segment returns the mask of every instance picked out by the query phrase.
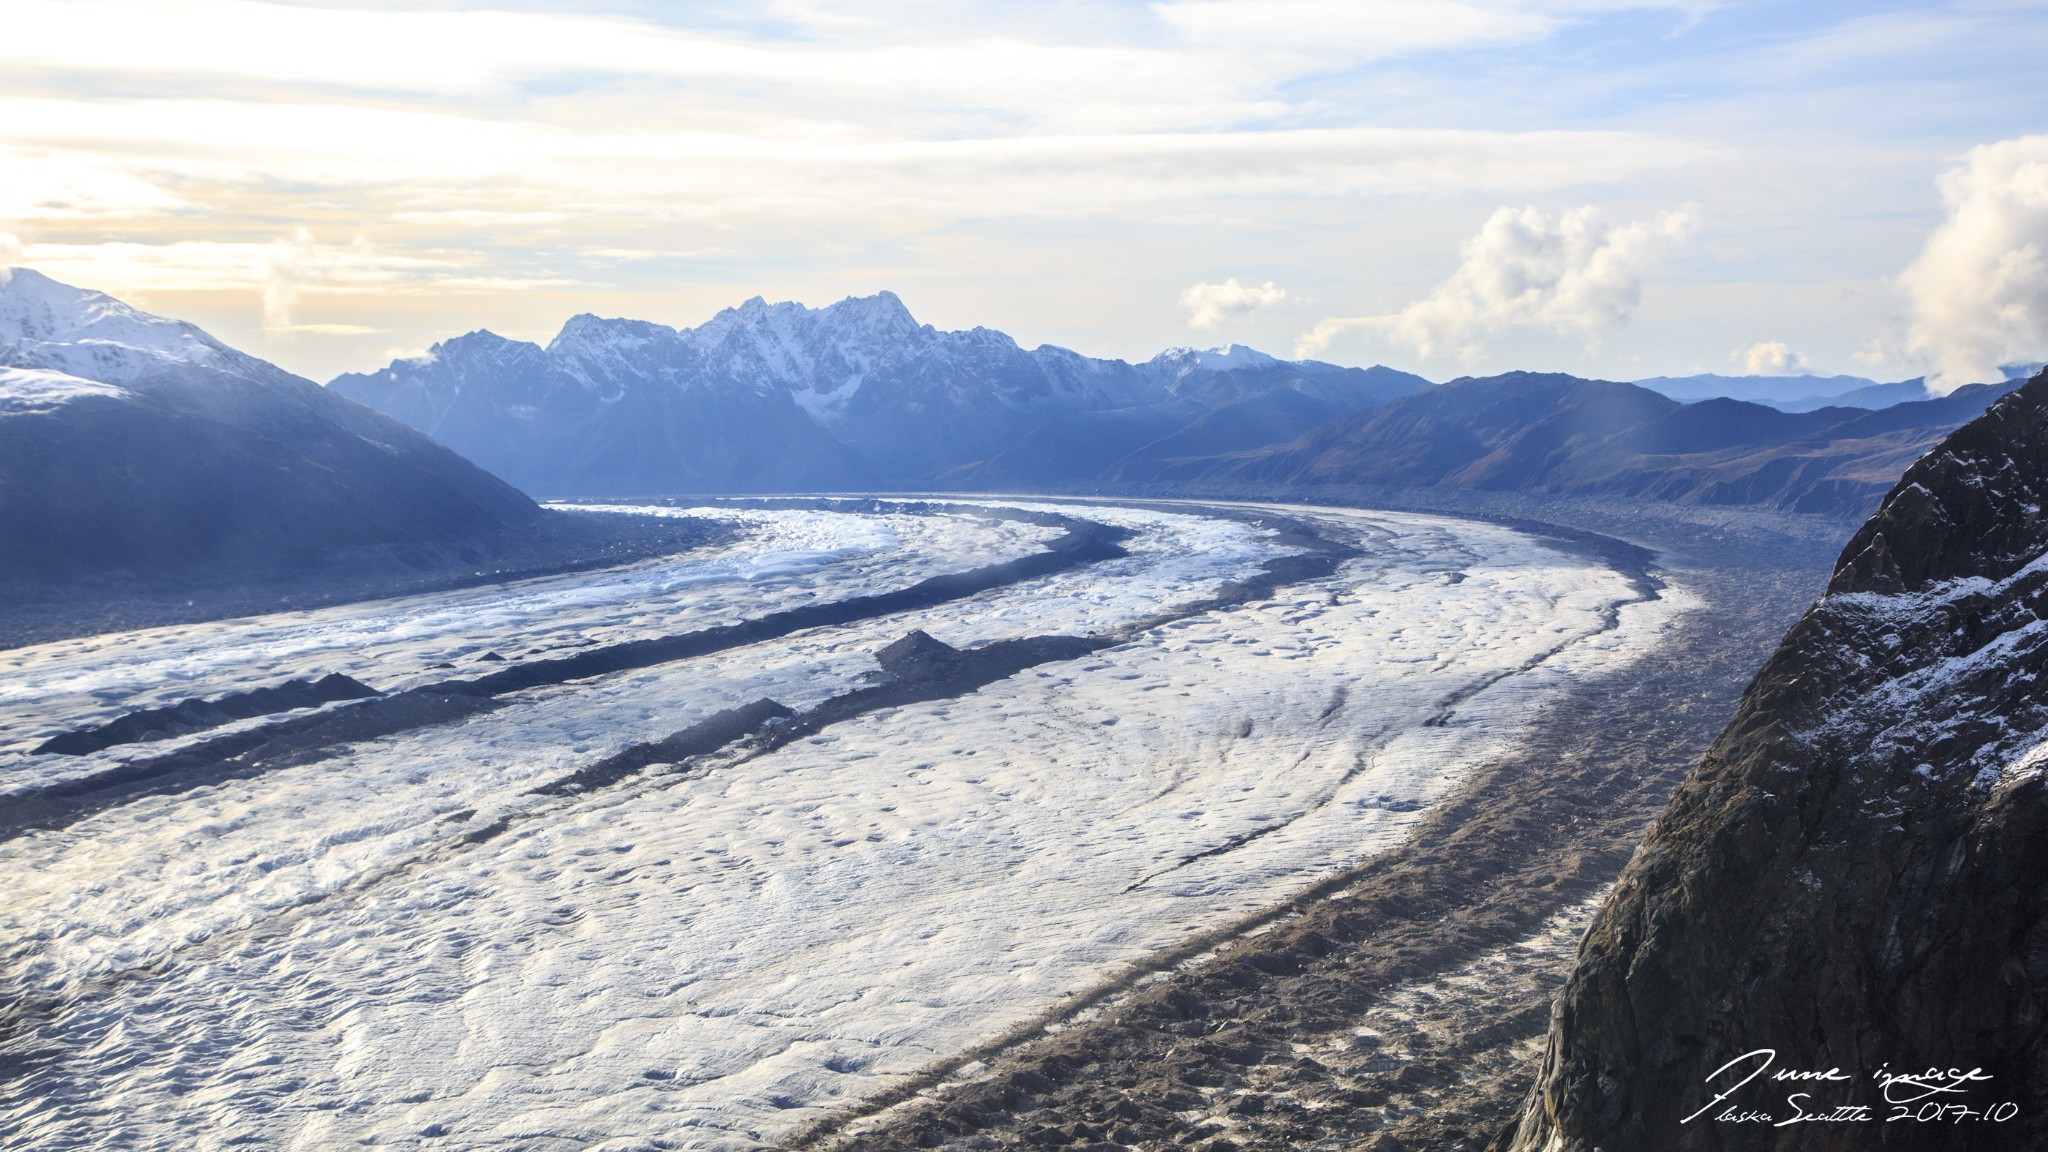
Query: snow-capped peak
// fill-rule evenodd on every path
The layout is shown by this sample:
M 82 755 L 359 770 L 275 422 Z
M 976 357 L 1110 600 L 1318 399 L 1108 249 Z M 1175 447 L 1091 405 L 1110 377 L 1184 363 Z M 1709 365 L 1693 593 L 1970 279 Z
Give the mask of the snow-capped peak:
M 1235 343 L 1209 349 L 1198 349 L 1186 346 L 1168 348 L 1155 356 L 1145 365 L 1151 370 L 1164 374 L 1177 382 L 1197 372 L 1228 372 L 1282 363 L 1278 358 Z
M 676 329 L 652 322 L 619 318 L 603 318 L 587 312 L 570 318 L 546 348 L 552 354 L 587 353 L 624 346 L 634 347 L 658 340 L 674 340 L 678 334 Z
M 228 349 L 192 324 L 147 314 L 103 293 L 65 285 L 29 268 L 14 268 L 0 283 L 0 345 L 59 345 L 96 344 L 115 345 L 179 361 L 211 365 L 217 363 Z
M 1211 349 L 1199 351 L 1195 355 L 1202 368 L 1214 371 L 1231 371 L 1243 368 L 1270 365 L 1280 362 L 1276 357 L 1239 344 L 1233 343 Z
M 886 335 L 915 332 L 921 327 L 900 299 L 891 291 L 883 290 L 869 297 L 848 297 L 822 310 L 821 316 L 865 335 Z
M 435 343 L 421 356 L 409 358 L 411 362 L 434 363 L 445 356 L 458 359 L 472 357 L 487 359 L 501 359 L 507 356 L 538 354 L 541 350 L 539 346 L 530 342 L 505 337 L 487 329 L 477 329 Z
M 758 294 L 734 308 L 724 309 L 697 329 L 682 329 L 682 335 L 700 344 L 724 339 L 737 329 L 746 328 L 781 339 L 809 339 L 814 333 L 832 341 L 884 339 L 915 334 L 924 330 L 895 293 L 885 290 L 868 297 L 848 297 L 831 305 L 815 309 L 796 302 L 768 303 Z
M 143 312 L 102 292 L 71 287 L 28 268 L 14 268 L 0 282 L 0 364 L 53 370 L 81 378 L 130 386 L 193 367 L 259 381 L 273 381 L 290 378 L 282 370 L 230 348 L 192 324 Z

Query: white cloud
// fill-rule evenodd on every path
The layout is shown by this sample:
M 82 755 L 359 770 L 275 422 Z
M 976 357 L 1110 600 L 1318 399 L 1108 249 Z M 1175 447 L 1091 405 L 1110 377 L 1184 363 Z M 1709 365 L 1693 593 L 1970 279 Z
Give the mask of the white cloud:
M 1038 131 L 1112 132 L 1208 127 L 1285 113 L 1292 103 L 1283 88 L 1302 76 L 1420 52 L 1541 40 L 1589 11 L 1583 5 L 1482 0 L 1175 0 L 1118 16 L 1077 5 L 1018 14 L 997 6 L 778 4 L 749 18 L 743 4 L 676 16 L 712 21 L 703 29 L 580 11 L 439 10 L 227 0 L 10 0 L 0 66 L 86 77 L 123 73 L 192 83 L 276 84 L 344 92 L 502 102 L 536 87 L 556 96 L 563 87 L 670 86 L 705 98 L 660 101 L 659 120 L 695 113 L 760 124 L 782 133 L 799 121 L 844 133 L 851 124 L 932 122 L 990 116 Z M 1623 0 L 1599 7 L 1666 7 L 1657 0 Z
M 906 126 L 993 120 L 1038 131 L 1118 132 L 1201 127 L 1285 110 L 1273 89 L 1289 80 L 1288 62 L 1167 43 L 1026 36 L 973 21 L 920 33 L 909 22 L 842 25 L 827 35 L 779 39 L 691 30 L 613 16 L 571 12 L 381 10 L 233 0 L 11 0 L 0 65 L 85 76 L 120 74 L 178 77 L 184 84 L 267 85 L 462 101 L 474 105 L 520 104 L 528 90 L 637 89 L 653 101 L 611 103 L 610 116 L 657 124 L 688 116 L 703 124 L 744 125 L 772 135 L 869 133 L 875 125 Z
M 1386 318 L 1380 317 L 1359 317 L 1355 318 L 1327 318 L 1318 322 L 1309 332 L 1297 337 L 1293 349 L 1293 356 L 1297 359 L 1308 359 L 1327 350 L 1335 337 L 1351 329 L 1376 327 L 1382 324 Z
M 1350 328 L 1369 327 L 1425 357 L 1456 355 L 1471 361 L 1483 354 L 1485 337 L 1506 325 L 1525 325 L 1581 334 L 1591 343 L 1631 318 L 1640 301 L 1644 278 L 1664 252 L 1684 242 L 1697 225 L 1697 213 L 1689 207 L 1664 213 L 1655 219 L 1611 227 L 1592 206 L 1566 211 L 1553 221 L 1537 209 L 1501 207 L 1463 247 L 1463 260 L 1458 270 L 1427 297 L 1390 316 L 1325 319 L 1297 342 L 1297 356 L 1321 351 L 1336 334 Z
M 299 323 L 294 315 L 302 293 L 309 288 L 329 292 L 345 292 L 370 287 L 385 291 L 403 282 L 407 276 L 426 272 L 434 279 L 446 281 L 445 271 L 458 263 L 453 261 L 432 262 L 376 252 L 361 232 L 346 247 L 321 245 L 306 228 L 300 227 L 288 238 L 275 239 L 264 250 L 257 266 L 262 279 L 263 329 L 270 334 L 301 333 L 332 335 L 364 335 L 383 331 L 377 327 L 342 323 Z
M 0 231 L 0 286 L 4 286 L 11 277 L 12 268 L 24 261 L 24 249 L 18 238 L 10 232 Z
M 1736 349 L 1730 353 L 1730 358 L 1743 365 L 1746 373 L 1752 375 L 1793 375 L 1811 372 L 1811 365 L 1807 358 L 1781 341 L 1761 341 Z
M 263 306 L 265 328 L 274 331 L 290 329 L 293 324 L 292 312 L 297 302 L 303 274 L 312 270 L 307 266 L 318 260 L 318 249 L 308 229 L 298 228 L 291 239 L 273 241 L 264 255 L 261 266 L 264 281 Z
M 1212 328 L 1227 319 L 1243 318 L 1260 308 L 1275 305 L 1286 299 L 1288 292 L 1271 281 L 1255 286 L 1242 285 L 1234 277 L 1220 283 L 1198 282 L 1180 293 L 1179 303 L 1190 311 L 1189 326 L 1202 329 Z
M 1964 164 L 1947 172 L 1939 182 L 1949 215 L 1901 278 L 1913 311 L 1908 349 L 1932 366 L 1929 387 L 1944 392 L 1968 383 L 1999 380 L 2001 362 L 2039 358 L 2048 347 L 2048 135 L 2036 135 L 1972 148 Z

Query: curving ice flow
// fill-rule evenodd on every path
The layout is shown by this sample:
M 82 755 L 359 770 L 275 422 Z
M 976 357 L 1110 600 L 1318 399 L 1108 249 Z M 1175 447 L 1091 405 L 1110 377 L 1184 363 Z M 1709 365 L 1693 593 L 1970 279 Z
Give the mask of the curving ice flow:
M 822 598 L 838 599 L 901 587 L 929 576 L 1028 555 L 1061 533 L 1057 528 L 966 514 L 852 516 L 760 509 L 642 507 L 606 510 L 695 516 L 730 523 L 743 533 L 733 544 L 606 570 L 227 621 L 107 634 L 0 652 L 0 797 L 53 771 L 48 758 L 26 759 L 27 751 L 63 727 L 104 722 L 126 712 L 275 685 L 296 677 L 343 672 L 383 691 L 487 667 L 479 658 L 560 655 L 583 647 L 724 624 Z M 159 744 L 109 753 L 114 760 L 163 751 Z
M 0 841 L 0 998 L 24 1007 L 0 1026 L 0 1126 L 37 1148 L 412 1147 L 443 1149 L 756 1148 L 1117 975 L 1132 963 L 1397 843 L 1419 811 L 1515 741 L 1546 700 L 1650 652 L 1684 596 L 1645 597 L 1627 575 L 1504 527 L 1392 513 L 1280 509 L 1359 549 L 1330 576 L 1279 586 L 1272 597 L 1158 623 L 1080 659 L 1043 663 L 963 695 L 863 713 L 766 753 L 737 747 L 568 798 L 531 791 L 600 758 L 764 696 L 798 712 L 875 681 L 874 650 L 917 628 L 958 649 L 1037 634 L 1104 635 L 1201 599 L 1291 549 L 1257 513 L 1057 504 L 1058 513 L 1131 529 L 1125 556 L 1006 586 L 932 609 L 821 628 L 714 655 L 513 694 L 498 710 L 337 749 L 318 759 L 173 795 L 143 796 L 62 827 Z M 634 568 L 304 613 L 74 641 L 0 654 L 11 787 L 87 767 L 21 751 L 12 729 L 30 715 L 50 724 L 314 672 L 347 671 L 383 689 L 490 649 L 510 658 L 575 637 L 615 640 L 880 589 L 1038 550 L 1058 530 L 969 514 L 691 511 L 742 518 L 750 535 L 727 547 Z

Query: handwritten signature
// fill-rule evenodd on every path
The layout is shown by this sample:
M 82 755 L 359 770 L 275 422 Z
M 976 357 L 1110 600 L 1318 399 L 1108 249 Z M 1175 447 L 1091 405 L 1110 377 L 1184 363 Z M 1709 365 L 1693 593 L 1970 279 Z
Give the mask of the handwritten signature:
M 1709 1088 L 1720 1087 L 1710 1101 L 1680 1122 L 1689 1123 L 1711 1113 L 1713 1122 L 1768 1124 L 1776 1128 L 1798 1123 L 1843 1123 L 1876 1121 L 1878 1104 L 1841 1103 L 1815 1104 L 1816 1091 L 1827 1085 L 1854 1085 L 1860 1078 L 1835 1066 L 1822 1070 L 1775 1068 L 1777 1053 L 1775 1049 L 1757 1049 L 1730 1060 L 1704 1079 Z M 1871 1076 L 1883 1106 L 1890 1108 L 1883 1121 L 1942 1122 L 1959 1123 L 1970 1120 L 2002 1122 L 2016 1116 L 2019 1105 L 2006 1101 L 1977 1107 L 1963 1099 L 1974 1085 L 1990 1082 L 1994 1077 L 1980 1069 L 1930 1068 L 1920 1071 L 1892 1072 L 1888 1063 Z M 1809 1089 L 1786 1093 L 1784 1109 L 1777 1113 L 1736 1101 L 1740 1092 L 1760 1079 L 1765 1084 Z M 1834 1094 L 1847 1095 L 1850 1089 L 1836 1088 Z

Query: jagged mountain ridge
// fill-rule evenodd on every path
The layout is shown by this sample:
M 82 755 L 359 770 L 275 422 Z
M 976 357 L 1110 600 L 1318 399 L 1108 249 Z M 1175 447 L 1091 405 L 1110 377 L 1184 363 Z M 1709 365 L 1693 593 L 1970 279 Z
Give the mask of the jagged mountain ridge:
M 407 426 L 223 344 L 191 324 L 146 314 L 101 293 L 69 287 L 26 268 L 0 275 L 0 573 L 46 579 L 117 569 L 141 572 L 193 564 L 232 565 L 306 560 L 355 546 L 454 540 L 529 522 L 540 514 L 533 501 Z
M 1410 373 L 1279 359 L 1242 346 L 1170 349 L 1140 364 L 1093 358 L 1048 345 L 1029 350 L 991 328 L 944 332 L 916 321 L 892 292 L 815 308 L 754 298 L 692 329 L 583 314 L 571 319 L 545 347 L 475 331 L 373 373 L 341 375 L 329 386 L 440 438 L 538 495 L 561 496 L 916 488 L 994 489 L 1103 482 L 1439 486 L 1617 495 L 1689 503 L 1753 505 L 1861 517 L 1911 461 L 2005 387 L 1973 386 L 1948 397 L 1892 403 L 1924 392 L 1917 381 L 1861 389 L 1882 411 L 1837 405 L 1804 412 L 1721 398 L 1685 404 L 1636 385 L 1525 372 L 1436 386 Z M 1704 377 L 1665 384 L 1711 389 L 1741 378 Z M 1813 385 L 1849 388 L 1862 378 L 1834 377 Z
M 815 308 L 754 298 L 692 329 L 580 314 L 544 347 L 477 332 L 436 344 L 426 356 L 335 379 L 330 388 L 423 429 L 534 492 L 550 495 L 811 489 L 1082 478 L 1222 407 L 1287 392 L 1285 427 L 1290 436 L 1333 416 L 1429 387 L 1429 381 L 1399 371 L 1283 361 L 1236 346 L 1212 351 L 1173 349 L 1143 364 L 1093 358 L 1052 346 L 1026 350 L 1004 333 L 985 328 L 947 332 L 917 322 L 892 292 Z M 1016 455 L 1035 435 L 1038 448 Z
M 1833 515 L 1864 515 L 1913 460 L 2015 383 L 1970 386 L 1940 399 L 1897 405 L 1877 411 L 1837 407 L 1796 414 L 1745 401 L 1715 399 L 1685 404 L 1632 384 L 1547 373 L 1518 373 L 1454 380 L 1420 394 L 1336 419 L 1288 443 L 1242 452 L 1125 462 L 1122 479 L 1275 485 L 1373 485 L 1613 495 L 1695 504 L 1754 505 Z
M 1822 600 L 1792 629 L 1627 869 L 1594 923 L 1555 1011 L 1543 1069 L 1511 1144 L 1517 1152 L 1588 1152 L 1592 1149 L 2038 1149 L 2048 1133 L 2048 862 L 2048 522 L 2048 373 L 2000 400 L 1912 466 L 1844 550 Z M 1990 1079 L 1911 1100 L 1985 1110 L 2016 1103 L 2003 1122 L 1945 1114 L 1942 1122 L 1898 1121 L 1875 1075 L 1883 1070 L 1981 1069 Z M 1735 1077 L 1707 1083 L 1726 1062 L 1769 1049 L 1776 1070 L 1843 1070 L 1846 1082 L 1751 1085 L 1697 1116 Z M 1792 1116 L 1861 1105 L 1875 1119 L 1780 1125 Z M 1728 1106 L 1769 1119 L 1726 1119 Z

